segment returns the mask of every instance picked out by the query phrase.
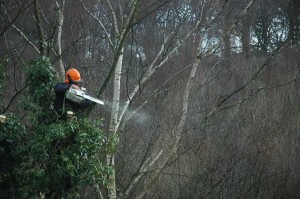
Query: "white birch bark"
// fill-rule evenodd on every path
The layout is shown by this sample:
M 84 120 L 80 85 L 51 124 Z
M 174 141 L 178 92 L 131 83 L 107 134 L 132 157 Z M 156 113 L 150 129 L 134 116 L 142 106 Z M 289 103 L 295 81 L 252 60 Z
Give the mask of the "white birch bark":
M 154 74 L 156 70 L 162 66 L 173 56 L 180 46 L 184 44 L 187 38 L 199 27 L 202 17 L 202 15 L 194 28 L 171 50 L 169 54 L 163 57 L 162 61 L 158 62 L 164 52 L 166 44 L 169 38 L 167 38 L 162 46 L 160 51 L 148 69 L 146 73 L 141 80 L 132 91 L 127 99 L 123 108 L 119 111 L 120 105 L 120 84 L 122 64 L 123 52 L 121 52 L 118 57 L 118 53 L 116 57 L 118 59 L 115 67 L 114 86 L 114 94 L 112 107 L 111 112 L 111 116 L 110 127 L 109 129 L 110 133 L 117 133 L 118 130 L 123 117 L 128 108 L 131 101 L 136 94 L 140 87 L 142 85 Z M 160 175 L 163 170 L 166 166 L 169 161 L 177 151 L 181 136 L 182 131 L 187 115 L 188 102 L 189 94 L 193 79 L 196 72 L 197 67 L 202 58 L 199 51 L 192 66 L 191 72 L 188 81 L 187 80 L 185 91 L 183 97 L 182 108 L 182 112 L 180 116 L 180 120 L 177 126 L 174 130 L 173 133 L 175 137 L 172 146 L 167 155 L 167 157 L 155 172 L 151 179 L 147 183 L 148 188 L 153 184 Z M 124 50 L 124 42 L 127 36 L 129 30 L 128 28 L 131 23 L 132 22 L 138 0 L 136 0 L 132 9 L 124 30 L 120 34 L 120 39 L 118 45 L 115 49 L 122 48 L 122 51 Z M 152 156 L 152 160 L 145 161 L 141 168 L 140 173 L 146 172 L 153 165 L 157 162 L 162 153 L 160 152 L 157 156 L 153 157 Z M 113 171 L 113 175 L 110 177 L 109 194 L 109 198 L 116 198 L 115 174 Z M 139 180 L 142 175 L 138 175 L 132 182 L 129 187 L 125 192 L 125 197 Z M 117 33 L 119 32 L 115 13 L 108 0 L 107 1 L 113 15 L 115 28 Z M 114 168 L 114 156 L 111 154 L 108 158 L 108 164 Z M 218 49 L 221 44 L 219 44 L 208 52 L 205 52 L 206 56 L 213 53 Z M 139 198 L 143 197 L 147 192 L 147 191 L 140 193 Z M 94 16 L 90 15 L 94 18 L 101 24 L 103 23 Z M 204 3 L 202 9 L 203 9 L 205 4 Z M 233 26 L 229 29 L 232 30 Z
M 175 137 L 173 141 L 172 145 L 166 157 L 163 161 L 158 168 L 150 178 L 148 182 L 147 181 L 144 187 L 147 188 L 139 194 L 136 198 L 140 199 L 144 197 L 153 185 L 169 162 L 176 153 L 177 152 L 182 135 L 182 131 L 184 126 L 187 115 L 188 107 L 188 103 L 190 90 L 200 61 L 207 57 L 211 55 L 217 50 L 218 50 L 221 45 L 221 44 L 226 38 L 233 30 L 236 25 L 237 24 L 233 24 L 230 28 L 226 35 L 220 43 L 210 50 L 206 52 L 202 52 L 200 46 L 201 41 L 198 46 L 199 46 L 199 48 L 191 69 L 190 75 L 187 81 L 183 96 L 182 105 L 182 111 L 180 115 L 180 120 L 176 128 L 173 129 L 172 133 Z M 254 0 L 251 0 L 247 5 L 241 14 L 241 16 L 244 16 L 250 7 L 254 2 Z M 137 181 L 138 180 L 134 179 L 133 183 L 136 183 Z M 127 194 L 131 190 L 126 190 Z M 202 20 L 199 20 L 199 24 L 200 22 Z M 154 164 L 154 162 L 151 163 Z M 204 8 L 203 6 L 202 9 Z
M 202 57 L 198 56 L 197 56 L 194 62 L 188 79 L 186 85 L 184 92 L 182 104 L 182 111 L 180 116 L 180 120 L 176 128 L 175 127 L 172 133 L 175 137 L 175 138 L 171 147 L 171 148 L 163 162 L 154 173 L 150 180 L 146 183 L 145 187 L 147 187 L 147 189 L 141 192 L 136 198 L 139 199 L 144 197 L 147 192 L 151 187 L 160 175 L 163 170 L 166 166 L 169 161 L 177 151 L 178 149 L 182 134 L 182 130 L 184 126 L 187 115 L 188 105 L 188 103 L 190 91 L 195 74 L 199 63 Z
M 120 103 L 121 82 L 121 77 L 123 58 L 123 50 L 125 49 L 122 49 L 119 57 L 115 71 L 114 78 L 114 87 L 112 104 L 111 111 L 111 117 L 110 121 L 109 130 L 110 134 L 116 134 L 117 132 L 116 124 L 118 123 L 118 118 Z M 109 198 L 113 199 L 117 197 L 116 192 L 115 175 L 115 171 L 114 154 L 108 154 L 107 157 L 107 163 L 111 168 L 113 171 L 108 180 L 109 180 L 108 189 L 109 194 Z
M 111 67 L 115 67 L 114 82 L 114 91 L 111 112 L 111 117 L 109 129 L 109 133 L 112 134 L 116 134 L 118 129 L 117 123 L 118 125 L 119 121 L 119 114 L 121 86 L 121 75 L 123 60 L 123 53 L 126 39 L 133 21 L 134 21 L 134 16 L 136 12 L 138 3 L 139 3 L 139 0 L 135 0 L 130 14 L 127 23 L 126 21 L 125 29 L 120 33 L 119 38 L 120 38 L 117 49 L 120 49 L 120 52 L 116 51 L 116 55 L 118 55 L 114 58 L 118 60 L 117 61 L 116 66 Z M 108 182 L 108 198 L 113 199 L 117 198 L 116 187 L 115 165 L 114 158 L 114 154 L 108 154 L 107 159 L 107 164 L 111 167 L 112 171 L 112 173 L 109 177 Z M 107 2 L 108 4 L 114 17 L 114 22 L 116 31 L 118 34 L 119 30 L 117 24 L 117 20 L 115 16 L 115 13 L 110 4 L 108 0 Z
M 166 38 L 160 50 L 151 64 L 143 77 L 139 82 L 134 88 L 130 94 L 129 94 L 128 98 L 125 103 L 119 117 L 119 123 L 117 123 L 117 128 L 119 128 L 120 122 L 121 122 L 124 115 L 127 110 L 130 103 L 133 98 L 139 90 L 142 85 L 148 80 L 149 80 L 152 75 L 170 59 L 176 52 L 185 42 L 199 26 L 201 21 L 201 20 L 202 19 L 198 20 L 196 26 L 191 31 L 187 33 L 183 39 L 173 48 L 171 52 L 166 55 L 160 63 L 156 63 L 163 54 L 165 50 L 166 44 L 168 43 L 168 39 L 172 36 Z
M 201 14 L 198 21 L 196 23 L 195 27 L 188 32 L 177 45 L 173 48 L 169 54 L 165 56 L 163 60 L 159 63 L 156 62 L 160 58 L 164 51 L 169 38 L 166 38 L 159 52 L 147 71 L 146 73 L 130 94 L 120 115 L 119 119 L 120 123 L 132 99 L 140 88 L 155 72 L 159 68 L 165 64 L 185 42 L 192 34 L 196 30 L 197 30 L 202 20 L 203 15 L 203 11 L 205 4 L 203 4 L 201 10 Z M 161 173 L 170 159 L 171 159 L 172 155 L 176 153 L 178 148 L 178 144 L 180 140 L 181 136 L 181 132 L 185 122 L 187 114 L 188 99 L 191 85 L 198 65 L 200 60 L 200 56 L 196 56 L 196 58 L 192 66 L 191 72 L 186 86 L 183 102 L 183 106 L 182 111 L 180 123 L 178 125 L 175 132 L 173 132 L 176 136 L 171 149 L 164 162 L 154 173 L 153 178 L 149 181 L 145 187 L 149 187 L 154 183 Z M 149 158 L 143 163 L 139 171 L 137 176 L 132 180 L 128 187 L 124 192 L 122 196 L 126 198 L 136 183 L 138 183 L 142 176 L 157 162 L 163 151 L 160 151 L 157 155 Z M 147 191 L 146 191 L 137 196 L 139 198 L 143 198 Z M 120 124 L 118 122 L 118 127 Z
M 64 16 L 63 14 L 64 10 L 65 0 L 61 0 L 61 1 L 60 5 L 57 0 L 56 3 L 57 11 L 58 15 L 57 28 L 58 29 L 57 36 L 57 42 L 58 54 L 58 58 L 59 74 L 62 79 L 63 79 L 65 74 L 65 70 L 62 59 L 62 47 L 61 40 L 62 32 L 62 28 L 64 20 Z
M 113 133 L 116 133 L 117 127 L 116 129 L 116 125 L 118 122 L 118 116 L 120 104 L 120 98 L 121 80 L 121 76 L 123 57 L 123 50 L 125 49 L 122 49 L 121 52 L 120 57 L 119 57 L 115 71 L 114 80 L 114 90 L 112 103 L 111 114 L 110 126 L 109 131 Z

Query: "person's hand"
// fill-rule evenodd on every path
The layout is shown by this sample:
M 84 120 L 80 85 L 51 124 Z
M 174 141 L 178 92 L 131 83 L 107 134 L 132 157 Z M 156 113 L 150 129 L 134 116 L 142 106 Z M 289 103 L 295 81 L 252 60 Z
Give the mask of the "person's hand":
M 71 88 L 78 90 L 80 90 L 80 89 L 77 85 L 73 84 L 72 83 Z

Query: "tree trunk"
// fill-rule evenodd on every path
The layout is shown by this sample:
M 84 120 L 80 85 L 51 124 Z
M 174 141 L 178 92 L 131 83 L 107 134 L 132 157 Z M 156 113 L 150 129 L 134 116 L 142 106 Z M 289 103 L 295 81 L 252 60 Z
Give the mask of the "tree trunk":
M 45 43 L 43 31 L 40 15 L 40 9 L 39 5 L 38 0 L 34 0 L 34 11 L 36 22 L 36 28 L 37 26 L 39 40 L 38 41 L 39 43 L 40 55 L 43 56 L 45 55 Z
M 244 57 L 248 59 L 249 58 L 250 48 L 250 19 L 249 15 L 247 15 L 243 18 L 242 23 L 242 29 L 241 33 L 243 34 L 241 34 L 242 48 Z
M 162 172 L 166 167 L 168 163 L 174 155 L 177 152 L 182 135 L 182 131 L 186 120 L 188 107 L 188 103 L 190 91 L 198 65 L 201 59 L 201 56 L 196 56 L 196 58 L 194 62 L 188 79 L 186 85 L 184 92 L 182 103 L 182 111 L 180 116 L 180 120 L 176 128 L 175 127 L 172 133 L 175 137 L 173 143 L 169 152 L 166 156 L 165 160 L 163 162 L 152 176 L 145 186 L 146 189 L 139 194 L 136 198 L 139 199 L 144 198 L 150 188 L 151 188 Z
M 226 0 L 225 3 L 224 16 L 223 33 L 223 43 L 224 41 L 223 51 L 224 65 L 225 67 L 229 67 L 230 66 L 231 52 L 231 40 L 230 36 L 231 34 L 231 30 L 230 30 L 232 25 L 231 22 L 231 17 L 229 4 Z
M 61 45 L 62 28 L 64 19 L 64 15 L 63 14 L 64 10 L 65 0 L 61 0 L 61 4 L 58 3 L 58 1 L 56 1 L 57 10 L 58 14 L 58 19 L 57 24 L 58 22 L 57 28 L 58 30 L 57 35 L 57 39 L 58 57 L 58 62 L 59 70 L 60 74 L 59 74 L 62 79 L 63 79 L 65 74 L 65 70 L 62 59 L 62 43 Z
M 287 12 L 288 14 L 289 28 L 288 37 L 292 39 L 291 40 L 292 44 L 296 44 L 299 41 L 300 37 L 300 22 L 299 18 L 300 14 L 299 15 L 300 8 L 300 4 L 298 0 L 290 0 L 288 8 L 289 12 Z
M 117 132 L 117 125 L 119 122 L 119 109 L 120 105 L 121 79 L 121 75 L 123 59 L 123 55 L 124 47 L 121 51 L 116 67 L 115 71 L 114 80 L 114 89 L 112 105 L 111 112 L 111 116 L 109 129 L 109 133 L 112 134 L 116 134 Z M 108 193 L 110 199 L 113 199 L 117 197 L 116 194 L 115 173 L 115 168 L 114 155 L 112 154 L 108 154 L 107 160 L 107 164 L 111 167 L 112 171 L 113 171 L 111 175 L 109 176 Z

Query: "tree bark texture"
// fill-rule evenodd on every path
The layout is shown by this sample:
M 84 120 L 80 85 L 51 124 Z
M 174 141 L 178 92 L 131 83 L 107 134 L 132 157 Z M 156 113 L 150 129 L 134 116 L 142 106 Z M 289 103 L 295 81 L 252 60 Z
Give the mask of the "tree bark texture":
M 44 56 L 45 54 L 45 41 L 43 31 L 41 20 L 40 13 L 41 11 L 39 5 L 38 0 L 34 0 L 34 11 L 36 23 L 36 26 L 38 33 L 39 40 L 38 38 L 40 52 L 41 54 L 39 55 Z
M 58 64 L 60 73 L 59 74 L 62 80 L 64 78 L 65 74 L 65 70 L 62 59 L 62 39 L 61 41 L 62 35 L 62 29 L 64 20 L 64 16 L 63 14 L 64 10 L 65 0 L 61 0 L 61 2 L 59 5 L 58 1 L 56 1 L 57 11 L 58 16 L 57 21 L 57 41 L 58 59 Z

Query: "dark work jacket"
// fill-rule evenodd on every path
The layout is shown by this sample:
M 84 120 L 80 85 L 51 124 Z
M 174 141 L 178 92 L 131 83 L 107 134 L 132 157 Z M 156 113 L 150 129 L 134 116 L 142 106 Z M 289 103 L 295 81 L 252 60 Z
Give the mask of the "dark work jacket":
M 64 112 L 68 111 L 72 111 L 75 113 L 83 113 L 84 109 L 88 107 L 92 102 L 90 100 L 84 99 L 81 103 L 77 103 L 70 100 L 65 97 L 66 91 L 68 91 L 71 86 L 71 84 L 62 83 L 58 83 L 54 88 L 55 94 L 54 109 L 59 115 L 63 115 L 63 110 Z M 63 105 L 65 102 L 65 109 L 64 111 L 63 109 Z

